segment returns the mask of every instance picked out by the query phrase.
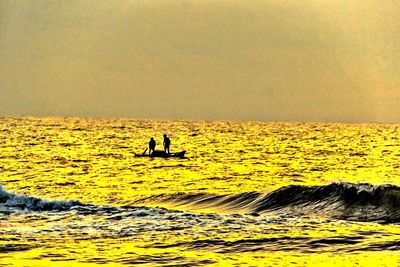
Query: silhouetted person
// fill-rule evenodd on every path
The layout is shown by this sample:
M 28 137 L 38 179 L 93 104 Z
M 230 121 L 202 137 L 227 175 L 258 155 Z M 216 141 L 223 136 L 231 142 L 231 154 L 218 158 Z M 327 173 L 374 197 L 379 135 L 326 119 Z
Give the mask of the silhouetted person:
M 154 152 L 156 146 L 156 142 L 152 136 L 149 142 L 149 154 L 150 156 L 152 152 Z
M 164 149 L 165 153 L 170 154 L 170 143 L 171 143 L 169 138 L 168 138 L 166 134 L 163 135 L 164 139 L 163 144 L 164 145 Z

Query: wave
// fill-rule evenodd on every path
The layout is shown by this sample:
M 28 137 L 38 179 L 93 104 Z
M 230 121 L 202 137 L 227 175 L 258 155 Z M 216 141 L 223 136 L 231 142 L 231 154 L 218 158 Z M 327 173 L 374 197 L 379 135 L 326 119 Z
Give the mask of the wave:
M 334 183 L 329 185 L 315 186 L 289 185 L 268 193 L 252 192 L 237 194 L 219 195 L 215 195 L 203 193 L 195 193 L 189 194 L 181 193 L 170 195 L 164 195 L 156 196 L 146 200 L 156 202 L 167 202 L 177 206 L 185 205 L 198 209 L 217 209 L 232 212 L 246 212 L 254 215 L 258 215 L 271 212 L 296 216 L 311 216 L 316 213 L 319 216 L 327 216 L 333 218 L 360 221 L 379 221 L 388 223 L 395 222 L 400 222 L 400 187 L 393 185 L 381 185 L 342 183 Z
M 4 211 L 11 209 L 25 210 L 38 211 L 62 211 L 71 209 L 72 207 L 81 206 L 87 206 L 79 201 L 51 201 L 29 196 L 18 195 L 5 191 L 0 184 L 0 208 L 0 212 Z
M 104 216 L 109 220 L 116 221 L 128 218 L 136 218 L 153 217 L 162 218 L 159 216 L 165 216 L 169 218 L 176 215 L 178 217 L 180 216 L 188 218 L 196 215 L 176 210 L 170 210 L 160 207 L 149 207 L 138 205 L 124 205 L 119 207 L 98 205 L 85 203 L 75 200 L 68 201 L 48 200 L 35 197 L 15 194 L 8 192 L 0 185 L 0 214 L 6 214 L 38 212 L 65 212 L 72 211 L 76 214 L 87 216 L 93 215 Z M 196 217 L 212 218 L 216 218 L 219 216 L 215 214 L 203 214 Z
M 316 216 L 357 221 L 377 221 L 383 223 L 400 223 L 400 187 L 393 185 L 354 184 L 350 183 L 334 183 L 329 185 L 315 186 L 289 185 L 269 193 L 251 192 L 237 194 L 217 195 L 202 193 L 180 193 L 169 195 L 160 195 L 141 200 L 134 203 L 167 203 L 175 207 L 186 206 L 193 210 L 208 209 L 230 213 L 245 213 L 255 216 L 266 215 L 271 213 L 286 216 L 304 217 Z M 135 209 L 134 216 L 146 216 L 150 214 L 167 212 L 162 208 L 156 209 L 143 206 L 124 206 L 118 207 L 99 206 L 83 203 L 77 200 L 67 201 L 46 200 L 30 196 L 19 195 L 7 192 L 0 186 L 0 213 L 8 213 L 16 210 L 35 211 L 64 211 L 72 209 L 84 214 L 112 213 Z

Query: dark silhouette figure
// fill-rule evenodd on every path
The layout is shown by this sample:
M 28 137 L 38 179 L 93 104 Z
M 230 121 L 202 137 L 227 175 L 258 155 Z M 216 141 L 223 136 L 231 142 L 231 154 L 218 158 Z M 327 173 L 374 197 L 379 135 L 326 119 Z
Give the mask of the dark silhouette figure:
M 163 144 L 164 145 L 164 149 L 165 153 L 167 153 L 169 156 L 170 152 L 170 143 L 171 143 L 169 138 L 168 138 L 166 134 L 163 135 L 164 139 Z
M 156 142 L 152 136 L 149 142 L 149 155 L 151 155 L 151 153 L 155 151 L 156 143 Z

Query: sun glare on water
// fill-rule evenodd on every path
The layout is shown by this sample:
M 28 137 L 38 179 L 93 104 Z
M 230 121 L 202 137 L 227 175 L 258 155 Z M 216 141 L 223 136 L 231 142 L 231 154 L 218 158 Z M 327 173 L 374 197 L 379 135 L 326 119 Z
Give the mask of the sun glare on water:
M 238 266 L 399 266 L 400 215 L 398 207 L 400 203 L 399 173 L 400 139 L 398 125 L 370 124 L 270 123 L 262 122 L 134 120 L 130 119 L 40 118 L 1 118 L 0 169 L 1 173 L 0 204 L 0 266 L 93 266 L 103 264 L 122 266 L 137 264 L 147 266 Z M 166 132 L 172 140 L 171 152 L 188 151 L 185 158 L 159 158 L 135 157 L 135 153 L 143 153 L 151 136 L 157 141 L 157 149 L 162 149 L 162 136 Z

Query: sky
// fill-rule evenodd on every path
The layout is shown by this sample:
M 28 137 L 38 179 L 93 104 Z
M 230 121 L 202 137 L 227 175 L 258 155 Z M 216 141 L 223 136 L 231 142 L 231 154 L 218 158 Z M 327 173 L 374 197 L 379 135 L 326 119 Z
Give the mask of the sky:
M 345 122 L 377 122 L 400 123 L 400 2 L 396 0 L 218 0 L 43 0 L 0 0 L 0 116 L 69 116 L 180 119 Z

